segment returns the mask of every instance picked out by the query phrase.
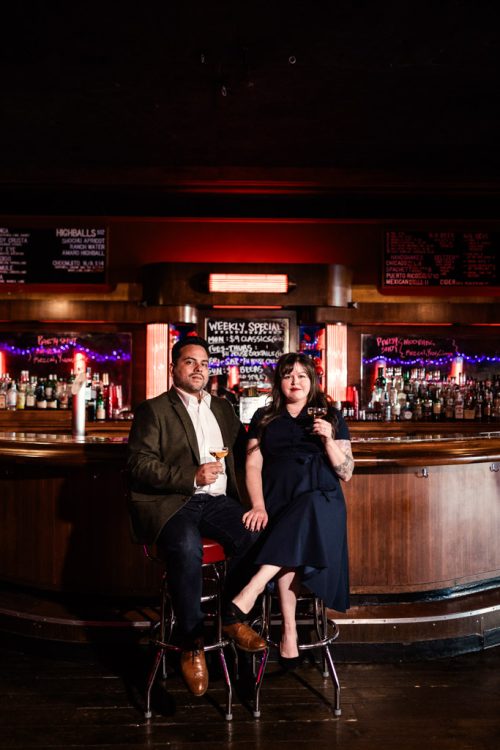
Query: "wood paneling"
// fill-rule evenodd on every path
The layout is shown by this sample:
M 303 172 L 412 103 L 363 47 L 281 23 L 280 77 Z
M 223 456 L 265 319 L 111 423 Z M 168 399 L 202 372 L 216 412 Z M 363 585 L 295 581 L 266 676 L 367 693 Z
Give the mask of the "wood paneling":
M 0 489 L 1 580 L 74 594 L 81 593 L 96 595 L 125 595 L 158 592 L 158 572 L 152 564 L 143 558 L 142 548 L 131 542 L 123 483 L 119 470 L 102 465 L 93 469 L 79 468 L 15 467 L 1 472 Z
M 357 467 L 352 479 L 344 487 L 348 509 L 352 593 L 393 593 L 440 590 L 500 577 L 500 472 L 490 470 L 490 463 L 475 464 L 430 466 L 428 478 L 424 478 L 418 466 L 368 469 Z

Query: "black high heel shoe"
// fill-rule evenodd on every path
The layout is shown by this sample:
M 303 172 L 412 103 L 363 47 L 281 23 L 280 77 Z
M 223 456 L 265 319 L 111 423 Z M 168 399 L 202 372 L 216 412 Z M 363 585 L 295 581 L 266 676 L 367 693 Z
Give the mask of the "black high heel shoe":
M 244 613 L 235 603 L 231 601 L 226 606 L 223 615 L 223 623 L 224 625 L 228 624 L 241 623 L 248 621 L 251 613 Z
M 300 653 L 295 657 L 285 657 L 281 655 L 281 652 L 279 652 L 278 659 L 278 663 L 280 667 L 287 671 L 291 671 L 295 669 L 300 665 L 301 659 Z

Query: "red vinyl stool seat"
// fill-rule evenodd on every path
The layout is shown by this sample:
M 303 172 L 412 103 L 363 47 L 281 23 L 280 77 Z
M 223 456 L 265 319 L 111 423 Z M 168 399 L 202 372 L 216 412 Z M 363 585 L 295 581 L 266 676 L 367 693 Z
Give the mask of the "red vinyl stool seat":
M 202 603 L 209 603 L 210 611 L 206 612 L 206 617 L 212 619 L 215 625 L 215 635 L 212 642 L 205 644 L 204 652 L 218 651 L 226 687 L 226 707 L 225 716 L 226 720 L 232 720 L 232 686 L 225 657 L 224 649 L 231 644 L 230 640 L 223 637 L 222 630 L 222 597 L 226 568 L 226 557 L 223 547 L 213 539 L 202 538 L 203 549 L 202 566 L 204 581 L 204 593 L 201 599 Z M 161 606 L 160 610 L 159 637 L 151 642 L 156 648 L 155 660 L 147 683 L 145 707 L 145 718 L 151 718 L 151 693 L 160 665 L 163 665 L 162 678 L 166 679 L 166 672 L 165 655 L 167 651 L 179 652 L 180 648 L 170 643 L 175 622 L 175 614 L 173 610 L 168 589 L 168 571 L 165 570 L 162 579 L 160 595 Z M 161 559 L 152 554 L 149 547 L 145 545 L 143 549 L 146 556 L 158 563 L 165 564 Z
M 226 558 L 223 547 L 217 542 L 208 538 L 202 538 L 203 550 L 202 564 L 206 565 L 225 562 Z

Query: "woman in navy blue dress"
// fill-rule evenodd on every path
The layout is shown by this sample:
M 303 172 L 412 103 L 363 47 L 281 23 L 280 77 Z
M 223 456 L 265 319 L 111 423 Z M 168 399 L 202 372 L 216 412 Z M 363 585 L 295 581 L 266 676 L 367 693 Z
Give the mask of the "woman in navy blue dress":
M 318 384 L 313 361 L 301 352 L 282 355 L 277 364 L 270 405 L 257 411 L 250 425 L 246 473 L 246 482 L 252 507 L 243 517 L 244 526 L 255 531 L 266 529 L 256 560 L 259 570 L 244 589 L 232 600 L 232 615 L 243 622 L 268 582 L 274 578 L 277 584 L 283 618 L 280 654 L 283 663 L 295 661 L 298 655 L 295 615 L 297 596 L 303 584 L 329 607 L 343 612 L 349 607 L 348 559 L 345 503 L 339 479 L 350 480 L 354 466 L 348 428 L 339 411 L 329 405 Z M 308 412 L 313 406 L 324 407 L 326 414 L 314 418 Z

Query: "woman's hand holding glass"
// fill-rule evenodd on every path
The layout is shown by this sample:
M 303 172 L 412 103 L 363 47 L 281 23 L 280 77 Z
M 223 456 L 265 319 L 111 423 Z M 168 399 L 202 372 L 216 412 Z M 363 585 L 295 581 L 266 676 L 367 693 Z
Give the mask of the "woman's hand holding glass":
M 314 421 L 313 422 L 312 433 L 319 436 L 325 443 L 329 440 L 334 439 L 334 435 L 331 423 L 324 419 L 321 418 L 327 414 L 327 407 L 318 406 L 313 406 L 308 408 L 308 415 L 313 417 Z
M 266 509 L 263 507 L 258 507 L 250 510 L 243 515 L 242 520 L 246 529 L 253 531 L 258 531 L 262 530 L 267 526 L 268 520 L 268 515 Z

